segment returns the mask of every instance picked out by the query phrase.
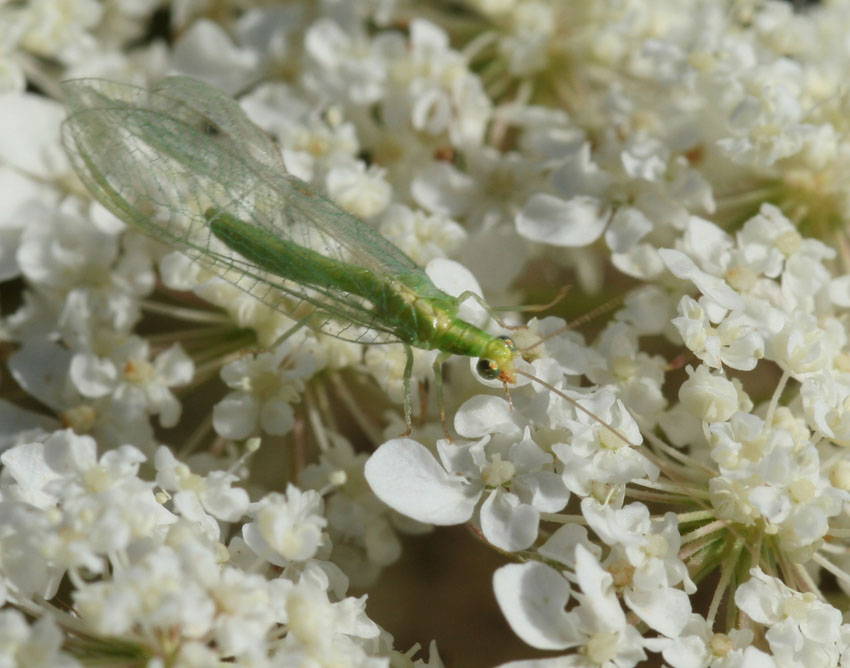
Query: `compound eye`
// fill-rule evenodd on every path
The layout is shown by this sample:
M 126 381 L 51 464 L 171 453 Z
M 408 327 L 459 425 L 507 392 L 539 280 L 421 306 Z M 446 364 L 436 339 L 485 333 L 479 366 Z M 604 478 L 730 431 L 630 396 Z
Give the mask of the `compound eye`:
M 517 349 L 515 344 L 511 338 L 512 337 L 506 336 L 499 336 L 498 338 L 506 342 L 506 343 L 508 347 L 511 351 L 515 351 Z
M 476 371 L 484 380 L 493 380 L 498 379 L 500 375 L 500 371 L 494 362 L 488 359 L 482 358 L 476 363 Z

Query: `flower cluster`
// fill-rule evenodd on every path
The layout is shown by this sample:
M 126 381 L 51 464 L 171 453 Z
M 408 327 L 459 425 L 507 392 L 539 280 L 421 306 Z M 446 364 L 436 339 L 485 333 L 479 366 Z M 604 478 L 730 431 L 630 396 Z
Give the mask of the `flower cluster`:
M 434 645 L 427 660 L 401 653 L 348 587 L 381 587 L 381 573 L 403 553 L 402 535 L 462 523 L 509 562 L 491 575 L 495 598 L 510 627 L 528 646 L 558 654 L 506 666 L 634 666 L 649 660 L 679 666 L 850 666 L 850 626 L 842 621 L 850 577 L 845 516 L 850 498 L 850 117 L 845 86 L 850 0 L 807 5 L 773 0 L 562 1 L 532 0 L 256 2 L 38 0 L 0 5 L 0 271 L 3 392 L 0 404 L 0 665 L 267 666 L 442 666 Z M 193 86 L 144 92 L 175 72 L 223 90 L 202 134 L 172 138 L 197 173 L 169 171 L 174 156 L 138 139 L 165 126 L 129 108 L 121 153 L 90 125 L 93 154 L 80 155 L 64 117 L 62 80 L 94 76 L 138 87 L 136 97 L 205 108 L 213 98 L 181 99 Z M 486 338 L 510 334 L 516 383 L 483 380 L 446 342 L 474 330 Z M 314 239 L 299 257 L 259 261 L 210 230 L 232 213 L 240 235 L 252 220 L 278 220 L 283 255 Z M 410 320 L 412 303 L 432 308 L 438 325 L 459 318 L 439 342 Z M 525 319 L 484 305 L 545 303 L 561 315 Z M 183 243 L 172 231 L 188 219 L 188 256 L 139 232 L 169 230 L 159 240 Z M 357 234 L 351 215 L 386 238 Z M 277 278 L 264 274 L 275 262 L 294 263 Z M 565 281 L 573 284 L 564 305 L 555 299 Z
M 253 504 L 236 476 L 217 469 L 199 476 L 162 445 L 155 456 L 156 482 L 143 480 L 138 472 L 146 457 L 129 444 L 97 457 L 94 439 L 64 429 L 43 440 L 14 446 L 3 453 L 2 503 L 4 599 L 30 614 L 46 616 L 28 632 L 21 616 L 10 609 L 0 623 L 11 651 L 25 657 L 27 646 L 41 641 L 39 661 L 16 665 L 81 665 L 59 651 L 61 639 L 53 620 L 73 631 L 76 639 L 66 641 L 65 651 L 85 663 L 102 652 L 149 665 L 210 666 L 228 656 L 244 665 L 284 666 L 297 656 L 324 666 L 345 659 L 347 665 L 377 666 L 388 649 L 378 626 L 365 616 L 365 599 L 346 596 L 347 577 L 325 558 L 330 550 L 320 494 L 290 486 L 286 495 L 271 493 Z M 40 607 L 35 601 L 51 600 L 65 577 L 75 584 L 71 602 L 74 615 L 53 606 Z M 222 543 L 222 526 L 229 526 L 230 542 Z M 241 523 L 241 533 L 231 531 Z

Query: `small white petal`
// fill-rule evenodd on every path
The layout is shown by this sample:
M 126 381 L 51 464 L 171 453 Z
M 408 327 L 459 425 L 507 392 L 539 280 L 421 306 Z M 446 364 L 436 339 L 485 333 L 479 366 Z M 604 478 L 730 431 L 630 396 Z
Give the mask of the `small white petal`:
M 494 574 L 493 582 L 494 592 L 500 607 L 511 628 L 524 642 L 538 649 L 565 649 L 571 645 L 571 634 L 569 630 L 569 618 L 564 609 L 570 597 L 570 586 L 563 576 L 548 566 L 534 561 L 523 564 L 511 564 L 498 569 Z
M 65 114 L 62 105 L 44 96 L 26 93 L 8 93 L 0 97 L 0 161 L 13 166 L 33 176 L 51 180 L 68 171 L 67 161 L 61 149 L 59 129 Z
M 835 306 L 846 307 L 850 306 L 850 275 L 845 275 L 834 279 L 830 282 L 828 291 L 830 299 Z
M 225 31 L 217 24 L 206 19 L 200 19 L 181 35 L 174 47 L 172 64 L 175 72 L 201 79 L 230 94 L 235 94 L 257 75 L 259 66 L 259 56 L 255 51 L 236 47 Z
M 576 196 L 568 200 L 564 200 L 546 193 L 536 193 L 530 197 L 516 217 L 516 227 L 518 234 L 530 240 L 557 246 L 572 247 L 584 247 L 596 241 L 603 233 L 611 215 L 610 210 L 597 198 L 585 196 Z
M 450 164 L 443 162 L 433 162 L 426 166 L 413 179 L 411 185 L 411 193 L 414 199 L 420 206 L 433 213 L 438 213 L 454 217 L 462 216 L 469 208 L 474 199 L 474 194 L 476 190 L 476 182 L 472 177 L 458 170 Z
M 44 491 L 49 483 L 60 478 L 60 474 L 46 463 L 44 456 L 44 446 L 42 442 L 20 444 L 6 451 L 0 458 L 5 470 L 17 484 L 15 492 L 16 497 L 23 501 L 39 508 L 46 508 L 53 505 L 58 501 L 57 497 Z
M 665 587 L 656 591 L 636 591 L 628 588 L 624 593 L 624 599 L 629 608 L 651 628 L 671 638 L 678 637 L 689 620 L 689 616 L 691 612 L 690 599 L 683 590 Z
M 191 381 L 194 374 L 194 363 L 179 344 L 174 344 L 158 355 L 155 361 L 155 367 L 163 382 L 168 386 L 182 385 Z
M 512 491 L 517 492 L 517 487 L 523 488 L 530 498 L 521 497 L 541 512 L 559 512 L 569 500 L 570 493 L 565 484 L 561 475 L 548 471 L 538 471 L 514 480 Z
M 727 285 L 724 281 L 717 277 L 700 270 L 691 258 L 679 251 L 667 248 L 657 250 L 669 271 L 679 278 L 690 281 L 705 295 L 709 297 L 725 308 L 732 310 L 743 310 L 744 302 L 740 295 Z
M 118 373 L 112 361 L 108 359 L 100 358 L 91 353 L 78 353 L 72 357 L 70 369 L 70 377 L 79 392 L 85 396 L 92 398 L 102 397 L 107 395 L 114 389 Z
M 253 398 L 249 394 L 235 392 L 229 395 L 213 407 L 213 425 L 216 432 L 225 438 L 238 440 L 246 438 L 252 435 L 257 427 L 259 408 Z
M 295 424 L 294 413 L 290 404 L 280 399 L 270 399 L 263 404 L 260 414 L 260 423 L 264 431 L 273 435 L 282 435 L 288 433 Z
M 618 209 L 614 215 L 608 228 L 605 233 L 605 241 L 613 253 L 626 253 L 636 246 L 639 241 L 653 230 L 653 224 L 638 208 L 625 206 Z
M 477 439 L 489 434 L 502 433 L 519 436 L 520 432 L 515 422 L 510 405 L 506 400 L 500 397 L 489 395 L 476 395 L 465 402 L 458 410 L 455 415 L 454 426 L 459 435 L 471 439 Z
M 509 551 L 516 551 L 525 549 L 531 546 L 537 538 L 539 523 L 539 513 L 534 507 L 520 502 L 516 495 L 497 489 L 489 495 L 482 505 L 480 513 L 482 532 L 487 540 L 498 548 Z

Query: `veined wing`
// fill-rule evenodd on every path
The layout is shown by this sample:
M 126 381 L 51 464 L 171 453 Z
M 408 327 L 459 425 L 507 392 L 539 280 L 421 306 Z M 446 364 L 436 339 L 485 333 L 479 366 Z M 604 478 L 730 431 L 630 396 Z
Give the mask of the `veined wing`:
M 307 301 L 320 309 L 310 324 L 341 338 L 369 342 L 398 340 L 392 320 L 367 300 L 327 285 L 316 287 L 269 276 L 212 235 L 203 212 L 215 208 L 304 247 L 340 261 L 369 269 L 373 274 L 402 282 L 425 296 L 445 296 L 408 257 L 368 225 L 340 209 L 307 184 L 284 172 L 277 148 L 270 138 L 252 123 L 233 100 L 213 87 L 185 77 L 172 77 L 150 91 L 102 80 L 79 80 L 64 84 L 70 114 L 63 128 L 63 139 L 77 171 L 94 195 L 117 216 L 210 267 L 216 273 L 270 306 L 291 315 L 298 301 Z M 299 267 L 298 276 L 309 272 L 310 267 Z

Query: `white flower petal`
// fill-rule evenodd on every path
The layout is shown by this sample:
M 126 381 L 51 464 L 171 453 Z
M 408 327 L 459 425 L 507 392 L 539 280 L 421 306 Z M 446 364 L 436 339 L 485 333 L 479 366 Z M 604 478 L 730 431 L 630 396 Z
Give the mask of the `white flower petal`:
M 239 440 L 251 436 L 257 428 L 259 409 L 253 397 L 245 393 L 235 392 L 230 394 L 213 407 L 213 425 L 216 432 L 225 438 Z
M 537 537 L 539 522 L 539 511 L 530 505 L 521 503 L 516 495 L 496 489 L 487 498 L 482 505 L 480 512 L 480 517 L 482 532 L 487 540 L 498 548 L 508 551 L 516 551 L 525 549 L 531 546 Z
M 491 395 L 476 395 L 465 402 L 456 412 L 454 422 L 455 429 L 460 436 L 471 439 L 477 439 L 489 434 L 504 434 L 519 437 L 520 431 L 516 423 L 509 403 L 503 398 Z
M 740 295 L 719 278 L 700 270 L 691 258 L 679 251 L 667 248 L 662 248 L 657 251 L 670 272 L 679 278 L 690 281 L 699 289 L 702 294 L 709 297 L 725 308 L 732 310 L 743 310 L 744 302 Z
M 624 599 L 629 608 L 651 628 L 666 636 L 673 638 L 678 637 L 689 620 L 691 610 L 690 599 L 684 591 L 668 587 L 664 587 L 654 591 L 637 591 L 633 589 L 627 589 L 624 593 Z
M 58 420 L 40 413 L 22 408 L 4 399 L 0 399 L 0 453 L 12 445 L 30 437 L 38 438 L 40 434 L 54 430 L 60 427 Z
M 569 499 L 570 493 L 565 484 L 561 475 L 548 471 L 537 471 L 514 479 L 512 491 L 517 492 L 517 487 L 523 488 L 529 497 L 527 499 L 524 494 L 520 497 L 541 512 L 557 512 L 564 508 Z
M 619 208 L 614 215 L 608 228 L 605 232 L 605 241 L 613 253 L 626 253 L 636 246 L 639 241 L 653 229 L 653 224 L 640 210 L 634 207 L 625 206 Z
M 407 516 L 422 522 L 439 525 L 451 525 L 464 523 L 470 519 L 480 494 L 479 488 L 469 484 L 462 478 L 448 474 L 425 447 L 412 439 L 398 438 L 384 443 L 371 456 L 365 466 L 364 473 L 367 481 L 378 498 L 395 510 Z
M 575 569 L 575 549 L 578 544 L 583 544 L 598 560 L 601 556 L 602 548 L 589 542 L 587 529 L 583 526 L 576 524 L 567 524 L 558 528 L 545 543 L 538 548 L 539 553 L 546 558 L 555 560 L 571 568 Z
M 596 241 L 603 233 L 611 215 L 610 209 L 599 199 L 586 196 L 578 196 L 565 200 L 546 193 L 537 193 L 532 195 L 517 215 L 515 223 L 518 234 L 533 241 L 562 247 L 584 247 Z
M 70 377 L 79 392 L 85 396 L 92 398 L 103 397 L 110 393 L 113 389 L 117 380 L 118 373 L 112 361 L 108 359 L 100 358 L 91 353 L 77 353 L 72 358 L 70 368 Z
M 432 162 L 423 168 L 413 179 L 410 187 L 413 198 L 420 206 L 433 213 L 438 213 L 454 217 L 462 216 L 475 200 L 474 195 L 477 188 L 476 181 L 470 176 L 460 171 L 446 162 Z
M 527 644 L 538 649 L 554 650 L 567 648 L 571 645 L 572 635 L 569 629 L 569 618 L 564 609 L 570 597 L 570 586 L 566 579 L 554 569 L 538 562 L 529 562 L 524 564 L 510 564 L 499 569 L 494 573 L 493 586 L 498 603 L 512 630 Z
M 51 180 L 68 171 L 67 160 L 61 148 L 59 129 L 65 114 L 62 105 L 44 96 L 26 93 L 8 93 L 0 97 L 0 161 L 13 166 L 31 175 L 47 180 Z
M 178 343 L 173 345 L 158 355 L 155 361 L 155 368 L 160 376 L 163 383 L 170 387 L 185 384 L 191 381 L 194 374 L 194 362 Z
M 260 423 L 264 431 L 273 435 L 282 435 L 288 433 L 295 424 L 294 413 L 290 404 L 280 399 L 275 398 L 267 401 L 263 404 L 260 414 Z
M 219 25 L 206 19 L 199 19 L 182 35 L 174 47 L 172 64 L 175 72 L 203 80 L 233 95 L 246 87 L 246 83 L 255 78 L 259 71 L 259 56 L 255 51 L 236 47 L 227 34 Z
M 829 295 L 831 302 L 837 306 L 847 308 L 850 304 L 850 275 L 845 275 L 840 277 L 832 279 L 829 285 Z
M 12 477 L 17 484 L 17 488 L 14 492 L 15 497 L 38 508 L 47 508 L 55 504 L 58 499 L 56 495 L 44 491 L 48 484 L 53 481 L 61 478 L 61 474 L 46 463 L 44 456 L 44 444 L 39 442 L 20 444 L 6 451 L 0 458 L 5 471 Z

